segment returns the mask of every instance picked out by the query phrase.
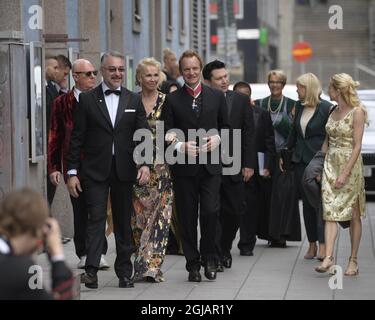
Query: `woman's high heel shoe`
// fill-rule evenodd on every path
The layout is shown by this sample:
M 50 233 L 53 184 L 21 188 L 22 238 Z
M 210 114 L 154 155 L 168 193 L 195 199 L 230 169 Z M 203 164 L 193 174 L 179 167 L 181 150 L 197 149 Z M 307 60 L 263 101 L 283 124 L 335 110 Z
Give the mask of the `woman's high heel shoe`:
M 332 256 L 326 256 L 323 261 L 319 266 L 315 267 L 315 271 L 319 273 L 324 273 L 330 270 L 330 269 L 334 264 L 334 257 Z
M 347 268 L 344 274 L 346 276 L 357 276 L 359 273 L 359 269 L 357 259 L 357 257 L 350 257 L 349 259 L 349 263 Z M 354 264 L 354 268 L 353 266 Z

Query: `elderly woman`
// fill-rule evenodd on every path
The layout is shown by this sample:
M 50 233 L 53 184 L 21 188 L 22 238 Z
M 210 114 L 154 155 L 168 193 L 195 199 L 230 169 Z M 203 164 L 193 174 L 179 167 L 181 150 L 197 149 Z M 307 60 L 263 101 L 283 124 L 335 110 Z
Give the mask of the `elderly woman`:
M 283 90 L 287 82 L 287 76 L 283 70 L 271 70 L 268 74 L 268 84 L 271 95 L 265 98 L 255 101 L 256 105 L 269 112 L 271 118 L 274 131 L 275 146 L 277 154 L 273 164 L 274 169 L 271 176 L 271 171 L 267 170 L 260 180 L 265 197 L 263 203 L 263 214 L 259 215 L 258 232 L 258 238 L 269 240 L 270 247 L 280 247 L 282 248 L 286 246 L 286 241 L 300 241 L 300 223 L 299 218 L 292 212 L 288 212 L 293 218 L 291 223 L 292 227 L 286 226 L 281 223 L 285 215 L 280 212 L 280 202 L 276 199 L 283 198 L 284 185 L 280 191 L 279 178 L 281 174 L 278 164 L 280 156 L 281 150 L 286 147 L 288 137 L 291 130 L 295 109 L 296 101 L 283 95 Z M 286 201 L 282 199 L 283 208 Z
M 134 237 L 137 250 L 135 256 L 134 266 L 135 270 L 135 280 L 144 280 L 150 282 L 160 282 L 164 281 L 161 268 L 165 255 L 172 212 L 172 201 L 173 197 L 171 177 L 168 166 L 157 158 L 154 158 L 151 168 L 151 175 L 150 182 L 146 185 L 141 186 L 137 184 L 134 188 L 134 199 L 133 197 L 134 210 L 133 225 Z M 141 94 L 142 100 L 153 135 L 154 145 L 154 150 L 156 150 L 155 139 L 156 141 L 156 123 L 159 119 L 163 108 L 166 95 L 158 91 L 158 87 L 164 79 L 161 70 L 161 64 L 153 58 L 145 58 L 139 62 L 136 71 L 136 77 L 137 83 L 142 89 Z
M 329 92 L 331 99 L 337 102 L 338 106 L 332 113 L 326 126 L 327 136 L 322 149 L 326 154 L 322 179 L 323 218 L 325 222 L 326 256 L 321 265 L 315 268 L 316 272 L 324 273 L 335 263 L 333 255 L 335 242 L 337 234 L 337 222 L 350 221 L 351 254 L 345 274 L 347 276 L 356 276 L 359 272 L 357 258 L 362 230 L 361 219 L 365 214 L 365 196 L 363 168 L 361 149 L 365 123 L 368 122 L 366 109 L 360 101 L 357 94 L 356 89 L 359 85 L 349 74 L 341 73 L 333 76 L 330 81 Z
M 327 101 L 320 99 L 322 88 L 320 82 L 316 76 L 311 73 L 307 73 L 300 76 L 297 80 L 297 90 L 299 98 L 296 107 L 296 113 L 291 132 L 289 136 L 287 145 L 288 149 L 293 150 L 292 161 L 294 163 L 298 189 L 301 193 L 303 204 L 303 213 L 306 231 L 309 243 L 309 248 L 304 257 L 306 259 L 312 259 L 316 256 L 321 259 L 325 257 L 324 232 L 324 227 L 321 215 L 318 210 L 311 206 L 303 190 L 302 183 L 303 174 L 307 166 L 318 151 L 320 151 L 325 140 L 326 134 L 325 127 L 328 119 L 332 104 Z M 318 253 L 317 240 L 319 243 L 319 255 Z

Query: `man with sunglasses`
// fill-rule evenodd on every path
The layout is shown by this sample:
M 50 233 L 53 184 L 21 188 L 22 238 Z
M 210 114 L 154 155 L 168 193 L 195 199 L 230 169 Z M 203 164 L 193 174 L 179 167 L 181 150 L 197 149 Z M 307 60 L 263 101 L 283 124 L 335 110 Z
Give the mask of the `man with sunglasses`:
M 58 97 L 54 102 L 52 106 L 51 119 L 51 127 L 49 132 L 47 168 L 50 181 L 55 187 L 61 182 L 62 172 L 64 177 L 65 182 L 67 182 L 67 170 L 66 159 L 69 148 L 73 126 L 73 112 L 78 105 L 80 93 L 93 89 L 96 84 L 96 77 L 98 73 L 89 60 L 80 59 L 74 62 L 72 71 L 75 84 L 74 88 L 67 93 Z M 84 268 L 87 253 L 86 244 L 86 239 L 88 215 L 85 202 L 85 194 L 82 192 L 78 198 L 71 197 L 74 217 L 74 242 L 77 256 L 80 260 L 77 267 Z M 100 265 L 100 269 L 107 269 L 109 266 L 104 257 L 107 251 L 107 242 L 105 238 L 105 245 L 103 249 Z
M 141 186 L 149 181 L 150 173 L 149 167 L 141 163 L 138 171 L 133 155 L 136 144 L 132 138 L 138 129 L 149 129 L 145 111 L 140 95 L 131 92 L 122 86 L 125 75 L 125 57 L 120 53 L 111 51 L 104 54 L 101 60 L 101 73 L 103 77 L 103 82 L 93 90 L 81 94 L 79 104 L 74 113 L 74 124 L 68 157 L 68 188 L 71 195 L 78 198 L 83 189 L 89 214 L 87 241 L 87 258 L 85 267 L 86 273 L 81 275 L 81 281 L 87 288 L 94 289 L 98 288 L 98 279 L 97 274 L 100 263 L 100 258 L 104 245 L 104 238 L 107 214 L 107 203 L 109 192 L 111 199 L 112 213 L 117 255 L 115 263 L 115 271 L 118 278 L 120 288 L 133 288 L 134 284 L 132 279 L 133 267 L 131 260 L 131 256 L 134 251 L 131 223 L 133 186 L 137 179 Z M 82 149 L 85 157 L 79 157 Z

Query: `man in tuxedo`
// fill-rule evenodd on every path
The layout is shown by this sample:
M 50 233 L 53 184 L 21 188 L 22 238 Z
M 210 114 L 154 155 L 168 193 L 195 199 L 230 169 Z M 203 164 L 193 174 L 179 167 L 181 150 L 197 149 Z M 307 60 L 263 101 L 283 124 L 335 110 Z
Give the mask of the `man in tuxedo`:
M 223 266 L 230 268 L 232 264 L 231 250 L 233 241 L 235 237 L 240 224 L 240 220 L 245 210 L 245 183 L 251 179 L 254 173 L 256 153 L 254 143 L 254 131 L 253 112 L 249 105 L 248 97 L 240 93 L 234 92 L 229 90 L 229 76 L 224 63 L 218 60 L 207 63 L 203 70 L 203 76 L 205 80 L 211 87 L 222 91 L 225 95 L 228 108 L 228 116 L 231 129 L 241 130 L 241 144 L 238 150 L 234 148 L 235 138 L 232 134 L 229 146 L 229 156 L 241 159 L 241 167 L 237 173 L 232 175 L 222 175 L 220 216 L 217 226 L 216 242 L 218 259 L 217 264 L 217 271 L 224 271 Z
M 257 160 L 256 164 L 256 168 L 254 176 L 246 185 L 245 189 L 246 193 L 246 208 L 245 213 L 242 217 L 240 224 L 240 239 L 238 246 L 242 255 L 252 254 L 258 236 L 263 239 L 268 239 L 269 219 L 269 213 L 272 189 L 272 176 L 274 172 L 274 168 L 276 155 L 274 131 L 270 114 L 266 110 L 251 103 L 251 88 L 249 84 L 245 82 L 237 82 L 232 90 L 247 94 L 253 112 L 255 129 L 255 138 L 256 154 L 260 153 L 264 155 L 263 168 L 261 172 Z
M 53 102 L 51 116 L 51 127 L 49 132 L 47 166 L 50 181 L 56 188 L 61 181 L 62 172 L 65 182 L 67 182 L 67 173 L 66 160 L 70 145 L 71 135 L 73 128 L 73 112 L 78 105 L 80 93 L 89 91 L 95 87 L 98 72 L 89 60 L 79 59 L 73 63 L 73 77 L 75 81 L 75 87 L 67 93 L 56 98 Z M 77 268 L 83 268 L 85 264 L 87 254 L 86 245 L 86 236 L 88 215 L 83 191 L 78 198 L 71 197 L 74 219 L 74 242 L 77 256 L 80 260 Z M 107 251 L 107 242 L 105 238 L 105 244 L 103 248 L 103 255 L 100 262 L 100 268 L 105 269 L 109 267 L 104 257 Z
M 106 222 L 108 196 L 110 191 L 117 256 L 115 263 L 115 271 L 118 278 L 120 288 L 128 288 L 135 287 L 131 276 L 134 268 L 130 259 L 134 250 L 131 226 L 130 222 L 132 210 L 132 192 L 134 183 L 138 178 L 140 185 L 148 182 L 150 174 L 149 167 L 142 165 L 137 174 L 136 165 L 133 159 L 133 153 L 135 146 L 133 135 L 137 129 L 149 129 L 144 108 L 139 95 L 131 92 L 122 86 L 125 70 L 124 56 L 117 52 L 109 52 L 102 55 L 101 66 L 103 81 L 98 87 L 88 92 L 80 94 L 79 104 L 74 113 L 74 126 L 71 139 L 70 149 L 67 160 L 68 172 L 68 188 L 71 195 L 76 198 L 84 190 L 89 215 L 87 237 L 87 246 L 86 273 L 81 276 L 81 281 L 87 288 L 98 288 L 97 273 L 103 248 Z M 81 151 L 84 156 L 81 160 Z M 76 176 L 80 173 L 80 179 Z
M 166 103 L 162 116 L 166 130 L 173 130 L 178 129 L 183 132 L 185 141 L 176 142 L 175 149 L 184 155 L 185 162 L 172 165 L 171 169 L 174 179 L 174 186 L 177 216 L 181 231 L 183 250 L 187 261 L 186 268 L 189 273 L 189 282 L 201 282 L 200 270 L 201 264 L 197 241 L 198 210 L 200 215 L 201 239 L 201 251 L 205 256 L 205 276 L 210 280 L 216 280 L 215 251 L 215 231 L 220 202 L 219 198 L 220 194 L 221 175 L 222 167 L 221 163 L 215 164 L 212 160 L 212 153 L 219 147 L 221 139 L 219 135 L 213 135 L 192 141 L 188 141 L 188 131 L 202 129 L 207 132 L 211 129 L 216 129 L 218 133 L 222 129 L 229 129 L 227 107 L 223 93 L 202 84 L 201 75 L 203 65 L 201 57 L 195 51 L 187 50 L 181 57 L 179 61 L 179 68 L 185 82 L 185 86 L 167 96 Z M 204 164 L 198 161 L 199 153 L 206 153 L 208 161 Z M 197 144 L 197 140 L 204 142 Z

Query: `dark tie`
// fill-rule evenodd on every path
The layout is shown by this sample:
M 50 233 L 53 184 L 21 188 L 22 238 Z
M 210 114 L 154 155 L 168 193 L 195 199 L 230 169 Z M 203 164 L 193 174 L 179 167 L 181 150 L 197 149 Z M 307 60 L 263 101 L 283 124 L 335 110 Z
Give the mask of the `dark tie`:
M 117 95 L 118 96 L 122 95 L 121 94 L 121 91 L 119 90 L 109 90 L 109 89 L 105 91 L 105 95 L 107 96 L 113 94 Z

